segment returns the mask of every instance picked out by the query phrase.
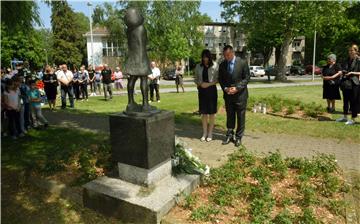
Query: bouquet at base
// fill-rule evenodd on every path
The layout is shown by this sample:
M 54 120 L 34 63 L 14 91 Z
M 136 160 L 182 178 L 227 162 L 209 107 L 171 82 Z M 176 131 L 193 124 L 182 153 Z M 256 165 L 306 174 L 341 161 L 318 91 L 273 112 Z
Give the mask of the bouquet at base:
M 210 167 L 207 165 L 201 162 L 200 159 L 192 154 L 192 149 L 186 147 L 186 146 L 179 138 L 175 137 L 175 153 L 172 157 L 172 160 L 173 170 L 177 173 L 198 174 L 206 176 L 209 176 L 210 172 Z

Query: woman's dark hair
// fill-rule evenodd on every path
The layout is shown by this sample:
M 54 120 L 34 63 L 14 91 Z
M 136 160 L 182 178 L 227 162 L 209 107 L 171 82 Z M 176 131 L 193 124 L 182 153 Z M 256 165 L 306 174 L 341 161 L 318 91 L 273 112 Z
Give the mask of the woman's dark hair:
M 210 50 L 206 49 L 204 49 L 201 54 L 201 65 L 204 66 L 203 57 L 207 57 L 209 60 L 209 66 L 210 68 L 213 64 L 212 56 Z

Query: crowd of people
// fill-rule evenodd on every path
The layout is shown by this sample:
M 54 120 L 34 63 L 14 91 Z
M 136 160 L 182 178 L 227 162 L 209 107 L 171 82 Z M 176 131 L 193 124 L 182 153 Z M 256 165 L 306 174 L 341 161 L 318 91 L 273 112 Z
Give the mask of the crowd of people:
M 61 108 L 66 109 L 68 98 L 70 108 L 74 108 L 74 101 L 88 101 L 89 97 L 103 94 L 106 101 L 113 99 L 113 84 L 117 90 L 123 89 L 125 76 L 118 66 L 113 72 L 106 63 L 95 68 L 90 65 L 87 69 L 83 64 L 78 71 L 76 67 L 71 71 L 65 63 L 56 67 L 46 66 L 43 73 L 39 72 L 30 72 L 28 66 L 20 64 L 14 70 L 8 69 L 1 72 L 2 112 L 2 135 L 9 135 L 14 139 L 25 135 L 30 128 L 47 127 L 48 123 L 41 110 L 41 105 L 46 98 L 50 111 L 56 110 L 56 101 L 59 90 L 61 97 Z M 219 66 L 213 61 L 210 50 L 204 50 L 201 55 L 201 61 L 195 68 L 194 80 L 198 88 L 199 112 L 202 120 L 203 134 L 199 140 L 204 141 L 211 141 L 218 105 L 218 95 L 216 85 L 219 82 L 224 94 L 225 106 L 227 117 L 226 125 L 228 130 L 226 134 L 227 138 L 223 143 L 227 145 L 230 141 L 240 146 L 245 127 L 245 113 L 248 95 L 247 86 L 249 79 L 249 67 L 246 61 L 236 57 L 230 44 L 223 49 L 224 60 Z M 330 54 L 327 59 L 327 65 L 322 68 L 323 86 L 323 98 L 327 100 L 327 111 L 331 113 L 335 112 L 335 100 L 341 100 L 340 89 L 343 96 L 343 116 L 336 121 L 350 125 L 355 124 L 355 119 L 360 111 L 360 57 L 358 45 L 353 45 L 348 49 L 349 57 L 343 65 L 337 63 L 336 55 Z M 155 62 L 150 62 L 151 74 L 148 75 L 150 93 L 149 102 L 160 102 L 159 84 L 160 80 L 160 71 Z M 176 88 L 179 93 L 179 86 L 184 91 L 182 79 L 183 71 L 182 66 L 176 66 Z M 234 129 L 237 123 L 236 132 Z M 351 114 L 351 118 L 347 117 Z
M 52 67 L 47 65 L 44 69 L 44 72 L 31 72 L 27 63 L 23 64 L 18 64 L 13 70 L 9 68 L 1 71 L 1 92 L 2 96 L 1 100 L 2 132 L 2 136 L 10 135 L 13 139 L 24 136 L 30 128 L 47 127 L 48 122 L 41 112 L 41 105 L 46 102 L 49 106 L 50 111 L 56 110 L 56 102 L 59 91 L 61 98 L 61 109 L 67 108 L 67 99 L 69 108 L 74 108 L 76 101 L 88 101 L 90 96 L 104 95 L 105 102 L 113 99 L 113 84 L 116 90 L 120 90 L 124 88 L 124 79 L 126 78 L 118 65 L 113 72 L 106 63 L 95 68 L 90 65 L 87 69 L 83 64 L 78 71 L 75 66 L 71 71 L 66 64 Z M 152 73 L 148 75 L 150 90 L 150 101 L 155 101 L 154 96 L 154 91 L 156 94 L 156 101 L 160 102 L 159 84 L 160 76 L 160 70 L 153 61 L 150 66 Z

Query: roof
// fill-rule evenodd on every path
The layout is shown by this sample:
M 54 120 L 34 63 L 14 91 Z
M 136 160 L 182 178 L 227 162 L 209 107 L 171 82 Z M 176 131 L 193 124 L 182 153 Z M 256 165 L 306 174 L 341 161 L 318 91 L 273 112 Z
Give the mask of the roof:
M 109 36 L 109 32 L 106 27 L 94 27 L 93 30 L 93 36 Z M 83 35 L 87 37 L 91 35 L 90 32 L 91 31 L 87 32 Z
M 234 23 L 220 22 L 207 22 L 209 23 L 204 23 L 205 26 L 235 26 L 235 25 Z

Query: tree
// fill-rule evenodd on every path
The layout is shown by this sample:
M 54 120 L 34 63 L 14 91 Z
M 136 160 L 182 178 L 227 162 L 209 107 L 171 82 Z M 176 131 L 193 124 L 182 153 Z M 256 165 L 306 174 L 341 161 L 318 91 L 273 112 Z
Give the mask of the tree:
M 82 61 L 83 57 L 79 48 L 78 48 L 83 42 L 83 37 L 80 35 L 82 34 L 80 30 L 78 30 L 80 26 L 75 22 L 78 17 L 71 9 L 66 1 L 51 1 L 50 3 L 52 12 L 51 19 L 52 28 L 53 34 L 53 52 L 54 50 L 53 59 L 55 64 L 59 64 L 66 63 L 72 65 L 79 65 Z
M 360 44 L 360 28 L 358 24 L 360 23 L 360 17 L 359 13 L 355 13 L 360 10 L 360 2 L 354 2 L 352 3 L 348 2 L 344 2 L 341 4 L 342 8 L 338 12 L 336 16 L 336 20 L 326 21 L 318 21 L 318 25 L 321 27 L 320 31 L 317 36 L 316 60 L 318 61 L 326 59 L 327 55 L 334 52 L 337 56 L 339 62 L 345 61 L 348 57 L 347 48 L 352 44 Z M 309 34 L 307 37 L 307 42 L 312 44 L 306 45 L 306 51 L 305 60 L 307 64 L 311 64 L 313 59 L 313 35 Z
M 208 17 L 200 14 L 198 10 L 200 5 L 199 1 L 184 2 L 180 1 L 169 1 L 153 2 L 150 13 L 148 17 L 148 21 L 147 28 L 149 32 L 150 47 L 151 51 L 150 53 L 151 57 L 164 63 L 168 61 L 174 62 L 191 56 L 199 58 L 201 47 L 203 44 L 203 33 L 198 28 L 199 26 L 204 24 L 206 21 L 210 21 Z
M 110 31 L 110 39 L 117 42 L 121 46 L 126 46 L 126 35 L 125 33 L 126 27 L 123 22 L 123 17 L 125 10 L 129 7 L 137 7 L 145 18 L 145 26 L 148 36 L 148 46 L 150 58 L 164 63 L 173 62 L 185 58 L 195 56 L 199 58 L 203 40 L 203 33 L 198 30 L 198 26 L 211 19 L 207 16 L 201 15 L 198 10 L 200 3 L 199 1 L 184 2 L 167 0 L 159 2 L 157 1 L 118 1 L 116 5 L 105 3 L 95 11 L 96 17 L 101 19 L 96 19 L 98 25 L 103 25 Z
M 275 63 L 277 70 L 276 80 L 286 80 L 285 72 L 286 58 L 289 46 L 295 37 L 301 35 L 306 35 L 314 30 L 315 23 L 322 23 L 322 21 L 333 21 L 337 18 L 327 15 L 338 14 L 342 7 L 341 2 L 293 1 L 266 2 L 264 1 L 242 1 L 236 2 L 224 1 L 222 4 L 225 11 L 224 16 L 228 21 L 236 16 L 240 17 L 239 23 L 248 36 L 249 40 L 250 48 L 260 51 L 259 48 L 263 44 L 265 47 L 264 54 L 274 47 L 276 48 L 276 61 Z M 321 29 L 320 25 L 317 29 Z
M 15 58 L 28 61 L 32 67 L 38 67 L 44 64 L 45 61 L 43 55 L 44 52 L 42 48 L 40 34 L 32 27 L 35 25 L 41 25 L 37 3 L 33 1 L 6 1 L 1 3 L 1 66 L 10 66 L 11 60 Z
M 7 33 L 12 34 L 19 32 L 17 31 L 27 32 L 31 32 L 33 28 L 33 25 L 42 25 L 41 20 L 39 15 L 38 6 L 35 1 L 1 1 L 1 25 L 7 27 Z

